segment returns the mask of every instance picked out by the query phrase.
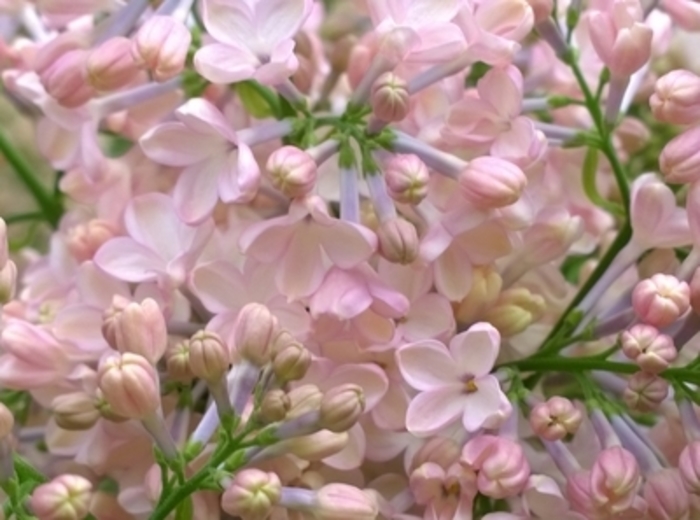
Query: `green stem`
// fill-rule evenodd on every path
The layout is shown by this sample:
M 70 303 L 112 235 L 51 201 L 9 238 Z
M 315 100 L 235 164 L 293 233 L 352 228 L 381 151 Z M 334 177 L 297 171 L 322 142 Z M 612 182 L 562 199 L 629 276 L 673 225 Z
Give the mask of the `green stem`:
M 22 457 L 16 454 L 14 456 L 14 464 L 15 472 L 23 482 L 28 480 L 32 480 L 39 484 L 47 482 L 47 478 Z
M 31 193 L 41 210 L 41 212 L 49 223 L 55 228 L 62 214 L 62 206 L 50 194 L 50 193 L 34 176 L 31 167 L 16 149 L 4 133 L 0 130 L 0 151 L 5 157 L 16 173 L 18 177 Z
M 501 366 L 512 367 L 522 371 L 538 371 L 571 372 L 576 373 L 588 370 L 600 370 L 610 372 L 628 374 L 632 374 L 639 371 L 639 367 L 636 364 L 607 361 L 603 359 L 593 357 L 579 358 L 569 358 L 556 356 L 545 358 L 530 358 L 506 364 Z
M 29 212 L 23 213 L 10 215 L 2 217 L 6 224 L 10 225 L 23 222 L 35 220 L 40 220 L 44 218 L 44 214 L 41 212 Z

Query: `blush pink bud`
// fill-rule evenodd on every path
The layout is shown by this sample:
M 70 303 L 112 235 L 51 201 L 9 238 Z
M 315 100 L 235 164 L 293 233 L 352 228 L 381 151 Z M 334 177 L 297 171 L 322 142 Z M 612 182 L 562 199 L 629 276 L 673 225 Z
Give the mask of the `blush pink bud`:
M 197 377 L 210 382 L 216 382 L 222 379 L 228 370 L 231 361 L 229 351 L 218 334 L 210 331 L 201 330 L 194 334 L 189 341 L 189 362 L 191 372 Z
M 402 218 L 396 217 L 381 223 L 377 230 L 377 236 L 379 245 L 378 250 L 381 255 L 390 262 L 406 265 L 412 262 L 417 258 L 419 250 L 419 241 L 417 231 L 413 224 Z
M 313 510 L 314 518 L 321 520 L 375 520 L 379 512 L 376 502 L 371 495 L 353 486 L 337 483 L 324 486 L 316 492 L 316 505 Z
M 102 415 L 97 407 L 95 398 L 84 392 L 73 392 L 75 393 L 64 394 L 57 397 L 52 401 L 51 407 L 56 424 L 63 429 L 71 431 L 77 431 L 86 430 L 92 427 Z
M 391 157 L 385 164 L 383 170 L 388 192 L 391 197 L 398 202 L 409 204 L 419 204 L 427 195 L 428 191 L 429 173 L 427 168 L 423 161 L 416 155 L 410 154 L 398 154 Z
M 577 511 L 585 515 L 586 518 L 597 518 L 596 506 L 593 502 L 591 492 L 590 471 L 578 471 L 568 476 L 566 484 L 566 496 L 573 510 Z
M 605 509 L 608 513 L 615 514 L 628 509 L 632 506 L 641 484 L 641 476 L 638 464 L 634 456 L 630 452 L 618 446 L 601 451 L 591 469 L 590 480 L 591 497 L 597 506 Z
M 534 432 L 540 437 L 548 441 L 555 441 L 560 440 L 569 435 L 575 434 L 581 424 L 583 417 L 582 413 L 573 404 L 570 400 L 559 396 L 554 396 L 543 403 L 539 403 L 532 408 L 529 418 L 530 424 Z
M 354 384 L 348 383 L 330 389 L 324 394 L 320 404 L 320 424 L 322 428 L 336 433 L 347 431 L 356 423 L 363 412 L 365 407 L 365 403 L 364 394 L 362 388 Z
M 471 440 L 464 446 L 460 461 L 463 466 L 477 471 L 477 486 L 480 493 L 492 498 L 501 499 L 517 495 L 523 491 L 530 475 L 530 468 L 521 446 L 518 443 L 504 437 L 498 437 L 490 435 L 482 435 Z
M 649 325 L 639 324 L 622 333 L 620 339 L 623 352 L 629 359 L 636 361 L 642 370 L 652 373 L 658 373 L 666 369 L 669 365 L 677 357 L 677 351 L 674 345 L 673 340 L 670 336 L 661 333 L 654 327 Z
M 7 260 L 4 266 L 0 270 L 0 305 L 4 304 L 13 299 L 16 291 L 17 281 L 17 276 L 18 276 L 16 264 L 11 260 Z
M 379 120 L 387 122 L 397 122 L 402 120 L 408 115 L 410 108 L 410 95 L 408 91 L 408 84 L 403 78 L 392 72 L 386 72 L 379 77 L 375 82 L 372 88 L 371 103 L 374 113 Z
M 700 140 L 700 127 L 693 127 L 677 136 L 667 143 L 664 147 L 659 158 L 660 169 L 666 181 L 672 183 L 693 183 L 700 179 L 700 149 L 697 145 Z
M 132 54 L 131 50 L 132 42 L 129 38 L 117 36 L 106 41 L 89 53 L 87 60 L 87 78 L 93 88 L 99 91 L 110 91 L 122 88 L 135 81 L 140 71 Z
M 112 346 L 122 353 L 129 352 L 137 354 L 147 359 L 150 363 L 155 364 L 163 355 L 167 347 L 168 334 L 165 319 L 159 306 L 153 299 L 147 298 L 140 303 L 130 302 L 119 312 L 113 315 L 112 327 L 114 344 Z
M 658 121 L 674 124 L 693 124 L 700 121 L 700 77 L 689 71 L 680 69 L 667 73 L 656 81 L 655 90 L 649 101 L 653 115 Z
M 624 390 L 623 399 L 630 409 L 641 412 L 654 411 L 665 400 L 668 395 L 669 389 L 669 383 L 664 379 L 654 374 L 646 372 L 637 372 L 630 377 L 627 388 Z
M 651 520 L 687 520 L 690 509 L 690 499 L 679 474 L 678 470 L 669 468 L 657 471 L 647 476 L 643 491 L 643 495 L 648 507 L 647 514 Z
M 158 375 L 152 364 L 145 357 L 129 352 L 122 354 L 117 354 L 106 357 L 100 363 L 97 376 L 98 385 L 102 392 L 105 399 L 116 414 L 131 419 L 143 419 L 151 415 L 158 410 L 161 401 Z
M 317 386 L 310 384 L 305 384 L 291 389 L 288 394 L 291 403 L 291 407 L 289 415 L 291 417 L 296 417 L 310 411 L 318 410 L 324 395 L 320 391 Z
M 96 94 L 93 88 L 86 80 L 86 66 L 87 52 L 83 50 L 72 50 L 64 54 L 44 70 L 40 75 L 41 82 L 48 94 L 60 104 L 68 108 L 75 108 L 84 104 Z
M 165 353 L 166 363 L 166 367 L 168 378 L 179 382 L 189 382 L 194 378 L 189 361 L 189 340 L 185 340 L 177 343 Z
M 68 233 L 67 246 L 73 256 L 77 261 L 82 263 L 93 258 L 97 250 L 106 242 L 116 235 L 114 228 L 106 221 L 97 219 L 93 219 L 86 223 L 80 224 L 73 228 Z
M 40 520 L 81 520 L 88 515 L 92 492 L 92 484 L 86 479 L 78 475 L 64 474 L 47 483 L 38 486 L 32 494 L 30 501 L 30 507 L 34 515 Z
M 693 441 L 686 446 L 682 451 L 678 460 L 678 468 L 683 485 L 688 492 L 695 495 L 700 495 L 700 441 Z
M 14 417 L 12 413 L 7 406 L 0 402 L 0 441 L 4 440 L 11 434 L 14 427 Z
M 288 395 L 282 389 L 273 389 L 266 393 L 262 400 L 258 414 L 259 420 L 266 424 L 277 422 L 284 420 L 291 408 L 291 401 Z
M 235 332 L 235 346 L 241 357 L 258 366 L 262 366 L 270 361 L 272 354 L 272 343 L 278 332 L 278 322 L 266 306 L 256 303 L 251 303 L 244 306 L 240 311 L 237 318 Z
M 272 364 L 272 369 L 278 382 L 283 383 L 302 379 L 310 367 L 312 360 L 311 353 L 301 344 L 293 342 L 275 354 Z
M 317 165 L 313 157 L 308 153 L 294 146 L 283 146 L 272 153 L 268 159 L 266 169 L 272 184 L 285 195 L 291 198 L 301 197 L 311 192 L 315 185 L 317 177 Z
M 182 22 L 171 16 L 156 15 L 149 18 L 139 29 L 132 42 L 131 52 L 137 66 L 145 68 L 150 71 L 156 81 L 163 82 L 178 75 L 184 68 L 191 41 L 191 33 Z
M 433 463 L 445 469 L 458 459 L 460 454 L 460 447 L 454 440 L 440 436 L 428 439 L 416 453 L 411 461 L 410 470 L 411 472 L 426 463 Z
M 5 265 L 9 259 L 9 245 L 7 237 L 7 229 L 6 222 L 0 217 L 0 269 L 2 269 Z
M 240 470 L 234 477 L 233 480 L 224 492 L 221 499 L 221 507 L 228 514 L 250 520 L 263 520 L 268 518 L 274 506 L 279 502 L 282 488 L 279 477 L 274 473 L 251 468 Z
M 535 24 L 539 23 L 546 20 L 551 17 L 554 7 L 554 0 L 527 0 L 532 10 L 534 17 Z
M 102 330 L 102 334 L 106 341 L 113 349 L 117 350 L 116 333 L 116 327 L 120 316 L 123 311 L 131 302 L 129 299 L 119 295 L 114 295 L 110 306 L 105 311 L 103 315 Z
M 469 202 L 480 208 L 487 209 L 509 206 L 518 200 L 527 184 L 527 179 L 521 169 L 509 162 L 495 157 L 486 156 L 473 159 L 461 173 L 458 180 L 461 193 Z
M 560 208 L 551 208 L 540 213 L 535 222 L 524 234 L 523 238 L 524 248 L 518 260 L 533 265 L 546 263 L 558 258 L 567 253 L 572 244 L 580 237 L 583 231 L 583 222 L 581 217 L 570 214 L 567 210 Z
M 673 276 L 659 273 L 654 275 L 650 278 L 641 281 L 636 285 L 632 294 L 632 304 L 635 312 L 641 321 L 659 328 L 665 327 L 672 324 L 688 311 L 690 304 L 690 289 L 687 283 Z

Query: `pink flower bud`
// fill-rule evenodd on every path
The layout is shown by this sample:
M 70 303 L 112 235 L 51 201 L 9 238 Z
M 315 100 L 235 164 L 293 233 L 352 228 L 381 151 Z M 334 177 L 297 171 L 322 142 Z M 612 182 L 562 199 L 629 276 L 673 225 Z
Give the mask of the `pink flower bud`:
M 94 218 L 86 223 L 80 224 L 70 229 L 68 233 L 67 246 L 71 253 L 77 261 L 81 263 L 93 258 L 97 250 L 106 242 L 115 236 L 115 230 L 108 222 Z
M 672 183 L 693 183 L 700 179 L 700 150 L 697 145 L 700 140 L 700 127 L 697 126 L 685 131 L 668 142 L 664 147 L 659 158 L 660 169 L 663 174 L 666 181 Z
M 585 470 L 583 471 L 578 471 L 568 476 L 566 484 L 566 496 L 573 510 L 578 512 L 584 514 L 586 518 L 597 518 L 597 507 L 592 498 L 591 491 L 590 471 Z
M 231 362 L 229 350 L 224 344 L 219 335 L 213 332 L 201 330 L 194 334 L 190 340 L 189 345 L 189 361 L 191 372 L 197 377 L 210 382 L 215 382 L 221 380 L 228 370 Z
M 529 418 L 530 424 L 534 432 L 540 437 L 549 441 L 555 441 L 560 440 L 570 434 L 575 434 L 581 424 L 583 417 L 581 412 L 575 408 L 572 402 L 568 399 L 558 396 L 554 396 L 545 402 L 536 404 L 531 411 Z
M 623 394 L 623 399 L 630 409 L 643 412 L 655 410 L 664 400 L 668 396 L 669 384 L 666 380 L 656 375 L 646 372 L 637 372 L 629 378 L 628 385 Z
M 325 486 L 318 490 L 317 495 L 317 503 L 314 509 L 314 516 L 319 520 L 375 520 L 379 512 L 376 502 L 371 495 L 355 487 L 346 484 L 334 483 Z
M 641 68 L 650 59 L 653 30 L 641 21 L 642 14 L 638 2 L 631 2 L 624 0 L 615 0 L 609 4 L 607 11 L 594 11 L 589 14 L 588 25 L 591 42 L 597 54 L 614 76 L 623 77 L 628 77 Z
M 107 331 L 106 337 L 113 348 L 123 353 L 128 352 L 138 354 L 154 364 L 163 356 L 167 347 L 167 329 L 164 317 L 158 304 L 152 298 L 147 298 L 140 303 L 130 302 L 119 310 L 124 301 L 115 299 L 117 307 L 113 306 L 107 313 L 103 326 L 103 332 Z
M 0 403 L 0 441 L 4 440 L 11 434 L 14 427 L 14 417 L 11 411 L 2 403 Z
M 347 432 L 337 433 L 326 430 L 321 430 L 312 434 L 292 438 L 278 443 L 281 452 L 290 453 L 304 460 L 311 461 L 319 461 L 337 453 L 341 451 L 348 446 L 349 436 Z
M 168 378 L 179 382 L 189 382 L 194 378 L 189 361 L 189 340 L 185 340 L 177 343 L 165 353 L 166 363 L 166 367 Z
M 291 401 L 288 395 L 282 389 L 273 389 L 266 393 L 262 400 L 258 414 L 259 419 L 264 423 L 268 424 L 281 421 L 285 419 L 291 407 Z
M 524 247 L 518 261 L 525 262 L 534 265 L 544 264 L 560 257 L 568 252 L 570 247 L 583 234 L 583 219 L 579 216 L 573 215 L 563 208 L 549 208 L 540 212 L 532 226 L 525 231 L 523 238 Z
M 256 303 L 251 303 L 244 306 L 239 313 L 236 321 L 235 332 L 235 346 L 241 357 L 258 366 L 262 366 L 269 362 L 272 354 L 272 343 L 278 331 L 278 322 L 266 306 Z
M 674 124 L 693 124 L 700 121 L 700 77 L 689 71 L 680 69 L 667 73 L 656 81 L 654 94 L 650 97 L 650 104 L 653 115 L 658 121 Z
M 2 268 L 0 268 L 0 305 L 7 303 L 14 297 L 16 291 L 17 277 L 18 274 L 16 265 L 13 260 L 8 260 Z
M 318 410 L 324 395 L 320 391 L 317 386 L 310 384 L 306 384 L 294 388 L 289 391 L 288 395 L 290 399 L 291 405 L 289 416 L 294 417 L 298 416 L 310 411 Z
M 601 451 L 591 469 L 590 479 L 591 487 L 591 497 L 596 505 L 603 508 L 608 512 L 614 514 L 629 509 L 632 505 L 641 485 L 641 476 L 638 464 L 634 456 L 623 448 L 617 446 Z
M 654 275 L 650 278 L 641 281 L 636 285 L 632 294 L 632 304 L 635 312 L 641 321 L 660 328 L 670 325 L 686 313 L 690 305 L 690 289 L 687 283 L 673 276 L 659 273 Z
M 163 82 L 176 76 L 183 70 L 191 42 L 191 33 L 182 22 L 171 16 L 156 15 L 151 17 L 143 24 L 134 37 L 131 48 L 131 52 L 137 66 L 146 68 L 150 71 L 156 81 Z
M 428 191 L 429 173 L 427 167 L 417 155 L 409 154 L 399 154 L 393 156 L 383 165 L 384 176 L 389 195 L 398 202 L 409 204 L 419 204 L 427 195 Z
M 412 471 L 426 463 L 434 463 L 444 469 L 450 466 L 453 462 L 459 458 L 460 452 L 460 446 L 452 439 L 440 436 L 429 438 L 416 453 L 411 461 L 410 470 Z
M 700 5 L 694 0 L 663 0 L 662 5 L 663 9 L 672 19 L 675 23 L 687 31 L 696 31 L 700 30 Z
M 30 501 L 31 510 L 39 520 L 81 520 L 88 515 L 92 491 L 92 484 L 85 478 L 77 475 L 65 474 L 57 477 L 51 481 L 37 487 L 32 494 Z
M 109 39 L 91 52 L 87 59 L 87 68 L 88 80 L 94 89 L 101 91 L 110 91 L 122 88 L 135 81 L 140 72 L 131 51 L 132 42 L 129 38 L 117 36 Z
M 700 441 L 693 441 L 686 446 L 682 451 L 678 460 L 678 468 L 682 482 L 687 492 L 696 495 L 700 495 Z
M 479 208 L 488 209 L 509 206 L 517 201 L 527 184 L 527 179 L 521 169 L 507 161 L 493 157 L 486 156 L 473 159 L 461 173 L 458 180 L 462 195 L 470 202 Z
M 630 359 L 635 360 L 642 370 L 647 372 L 656 374 L 666 369 L 672 361 L 677 357 L 677 351 L 671 337 L 664 334 L 660 334 L 656 328 L 648 325 L 639 324 L 633 326 L 630 330 L 623 332 L 620 337 L 622 346 L 623 353 Z
M 99 387 L 102 391 L 105 399 L 116 414 L 133 419 L 144 419 L 158 410 L 161 401 L 158 375 L 152 364 L 145 358 L 137 354 L 127 352 L 123 354 L 115 354 L 104 358 L 100 363 L 97 376 Z
M 419 250 L 419 241 L 417 231 L 414 225 L 402 218 L 396 217 L 381 223 L 377 230 L 378 246 L 379 253 L 390 262 L 406 265 L 412 262 L 417 258 Z
M 530 475 L 530 468 L 520 445 L 510 439 L 488 435 L 472 438 L 463 448 L 460 461 L 462 465 L 473 470 L 477 471 L 477 486 L 480 493 L 492 498 L 501 499 L 517 495 L 523 491 Z
M 283 146 L 272 153 L 268 159 L 266 169 L 272 184 L 285 195 L 291 198 L 301 197 L 311 192 L 316 182 L 317 176 L 317 165 L 313 157 L 308 153 L 294 146 Z
M 275 354 L 272 364 L 272 369 L 276 378 L 280 383 L 298 380 L 302 379 L 310 367 L 312 359 L 311 353 L 301 344 L 295 342 L 290 344 Z
M 51 407 L 54 419 L 57 425 L 65 430 L 74 431 L 86 430 L 92 427 L 101 416 L 100 412 L 97 407 L 95 398 L 84 392 L 75 392 L 57 396 L 52 402 Z
M 529 4 L 532 9 L 534 16 L 535 24 L 539 23 L 551 17 L 554 8 L 554 4 L 553 0 L 527 0 Z
M 0 269 L 2 269 L 5 265 L 9 259 L 9 246 L 7 236 L 7 229 L 5 221 L 0 217 Z
M 247 520 L 263 520 L 269 517 L 273 507 L 279 502 L 282 488 L 279 477 L 274 473 L 252 468 L 241 469 L 235 476 L 233 480 L 224 492 L 221 499 L 221 507 L 228 514 L 241 517 Z
M 335 432 L 343 432 L 348 430 L 356 423 L 363 412 L 365 407 L 365 403 L 364 394 L 362 388 L 357 385 L 348 383 L 330 389 L 324 394 L 320 404 L 320 424 L 322 428 Z
M 49 95 L 56 99 L 58 103 L 68 108 L 73 108 L 83 105 L 93 97 L 95 93 L 93 88 L 86 80 L 86 64 L 87 52 L 82 50 L 72 50 L 64 54 L 44 70 L 40 75 L 41 82 Z
M 379 120 L 387 122 L 397 122 L 402 120 L 408 115 L 410 108 L 410 96 L 407 83 L 404 79 L 392 72 L 386 72 L 379 77 L 375 82 L 372 88 L 371 103 L 374 113 Z
M 686 520 L 689 514 L 690 506 L 690 499 L 677 469 L 666 468 L 655 472 L 647 476 L 643 491 L 643 495 L 648 507 L 647 514 L 651 520 Z

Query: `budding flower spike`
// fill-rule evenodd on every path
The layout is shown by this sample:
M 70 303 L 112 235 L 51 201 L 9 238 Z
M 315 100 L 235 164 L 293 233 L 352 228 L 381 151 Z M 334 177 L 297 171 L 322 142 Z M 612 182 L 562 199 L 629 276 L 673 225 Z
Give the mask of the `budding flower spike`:
M 0 518 L 51 520 L 205 519 L 278 520 L 692 520 L 700 515 L 700 363 L 697 359 L 700 325 L 700 86 L 692 33 L 700 31 L 700 7 L 692 0 L 480 0 L 201 0 L 77 2 L 0 2 L 4 22 L 0 66 L 8 115 L 0 136 L 0 303 Z

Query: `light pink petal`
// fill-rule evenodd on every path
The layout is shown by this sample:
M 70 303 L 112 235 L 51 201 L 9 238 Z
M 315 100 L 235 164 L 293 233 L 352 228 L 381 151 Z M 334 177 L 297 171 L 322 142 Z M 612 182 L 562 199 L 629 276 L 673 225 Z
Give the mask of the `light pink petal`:
M 326 272 L 317 238 L 311 233 L 304 232 L 302 228 L 293 237 L 280 264 L 276 277 L 277 288 L 291 301 L 310 295 L 318 289 Z
M 260 182 L 260 172 L 259 167 L 249 147 L 245 145 L 240 145 L 238 149 L 230 152 L 221 166 L 218 178 L 218 188 L 219 194 L 223 202 L 246 202 L 251 200 L 257 192 Z
M 9 354 L 0 355 L 0 384 L 3 387 L 18 390 L 30 390 L 40 387 L 53 384 L 61 379 L 61 375 L 54 370 L 27 363 Z
M 434 279 L 437 290 L 451 301 L 461 301 L 468 293 L 472 284 L 472 266 L 468 259 L 460 248 L 453 244 L 434 262 Z
M 58 169 L 67 169 L 73 166 L 75 163 L 79 148 L 81 138 L 80 133 L 70 130 L 58 125 L 51 119 L 45 117 L 38 120 L 36 134 L 42 137 L 37 140 L 37 145 L 41 154 L 51 162 L 52 166 Z
M 391 381 L 386 393 L 382 399 L 372 410 L 372 417 L 379 428 L 390 430 L 394 432 L 404 429 L 406 413 L 410 400 L 407 391 L 401 383 L 396 381 Z
M 520 114 L 523 94 L 523 82 L 522 75 L 516 67 L 511 65 L 505 68 L 492 68 L 479 82 L 477 88 L 481 99 L 489 103 L 502 118 L 509 120 L 513 119 Z
M 288 303 L 282 295 L 279 295 L 268 301 L 267 305 L 271 312 L 278 318 L 280 326 L 289 331 L 297 339 L 302 340 L 309 334 L 311 327 L 311 318 L 305 306 L 301 303 L 296 302 Z M 275 277 L 272 277 L 273 282 Z
M 346 471 L 359 468 L 364 461 L 366 441 L 364 432 L 362 428 L 359 424 L 355 424 L 348 432 L 349 436 L 348 443 L 339 453 L 323 459 L 323 462 L 332 468 Z
M 365 412 L 371 411 L 386 394 L 389 384 L 387 375 L 378 365 L 369 363 L 362 364 L 345 364 L 340 366 L 333 371 L 330 378 L 325 383 L 328 388 L 338 386 L 346 383 L 350 383 L 358 385 L 363 388 L 365 401 Z
M 446 347 L 437 341 L 425 340 L 420 342 L 406 345 L 396 350 L 396 360 L 404 380 L 412 387 L 417 390 L 426 391 L 435 389 L 460 382 L 461 367 L 456 364 Z
M 253 5 L 245 0 L 203 0 L 202 5 L 202 13 L 203 21 L 208 33 L 215 39 L 226 44 L 244 47 L 256 41 Z
M 491 372 L 500 348 L 500 334 L 493 326 L 485 322 L 480 322 L 471 326 L 468 330 L 457 335 L 450 341 L 449 348 L 451 354 L 461 373 L 467 373 L 477 377 L 483 376 Z
M 298 31 L 311 11 L 313 0 L 259 0 L 255 6 L 255 24 L 258 40 L 264 42 L 267 49 L 271 50 L 280 42 L 291 39 Z
M 379 345 L 386 345 L 391 341 L 395 333 L 395 321 L 375 313 L 371 308 L 354 318 L 353 325 L 360 335 L 372 344 Z
M 358 267 L 359 272 L 363 273 L 369 292 L 374 300 L 372 305 L 372 309 L 381 315 L 388 317 L 397 319 L 403 317 L 409 311 L 410 303 L 404 294 L 388 286 L 372 269 L 368 264 L 363 264 Z
M 201 162 L 213 154 L 220 153 L 222 148 L 220 139 L 216 139 L 209 135 L 195 132 L 179 122 L 169 122 L 156 126 L 141 137 L 139 142 L 145 155 L 152 160 L 161 164 L 177 167 L 184 167 Z
M 399 4 L 405 11 L 399 14 L 405 16 L 404 23 L 416 27 L 421 27 L 429 23 L 443 23 L 451 21 L 457 14 L 462 6 L 463 2 L 459 0 L 412 0 L 409 2 L 403 2 Z
M 464 399 L 462 403 L 464 407 L 462 421 L 466 431 L 473 432 L 481 428 L 486 424 L 494 417 L 500 415 L 500 409 L 502 402 L 502 393 L 498 380 L 493 376 L 489 375 L 478 379 L 476 383 L 478 390 L 472 393 L 464 394 Z
M 194 62 L 196 70 L 206 79 L 216 84 L 228 84 L 243 81 L 252 78 L 256 69 L 260 63 L 258 59 L 246 49 L 220 44 L 210 44 L 202 47 L 195 53 Z
M 394 431 L 388 431 L 375 425 L 372 420 L 363 420 L 362 423 L 367 439 L 366 456 L 368 460 L 379 462 L 384 462 L 392 459 L 402 453 L 413 439 L 412 435 L 406 432 L 402 431 L 405 426 L 405 409 L 404 414 L 401 418 L 401 427 Z M 378 411 L 378 408 L 374 408 L 373 415 Z
M 258 67 L 253 77 L 262 84 L 274 86 L 283 82 L 295 73 L 300 65 L 297 57 L 294 53 L 295 44 L 293 40 L 286 40 L 279 43 L 273 50 L 268 61 Z
M 329 271 L 320 287 L 310 299 L 309 306 L 312 316 L 316 317 L 323 314 L 331 314 L 343 320 L 348 320 L 360 314 L 372 305 L 372 298 L 363 280 L 359 277 L 340 269 L 334 268 Z
M 255 223 L 246 229 L 241 235 L 239 241 L 239 246 L 243 253 L 247 254 L 261 262 L 268 263 L 278 260 L 287 249 L 291 240 L 296 234 L 297 228 L 288 216 L 283 216 Z
M 431 262 L 440 256 L 450 245 L 453 239 L 453 237 L 440 222 L 430 226 L 427 233 L 423 238 L 420 245 L 420 257 L 427 262 Z
M 128 232 L 135 241 L 155 251 L 164 259 L 169 260 L 180 254 L 181 239 L 180 232 L 182 225 L 176 213 L 172 198 L 162 193 L 149 193 L 133 199 L 126 209 L 124 216 L 124 223 Z
M 178 120 L 197 133 L 204 134 L 212 138 L 222 140 L 232 143 L 237 141 L 235 132 L 220 110 L 210 102 L 203 98 L 192 98 L 176 110 L 175 114 Z
M 327 226 L 315 225 L 323 249 L 336 266 L 346 269 L 353 267 L 370 257 L 376 248 L 377 242 L 376 235 L 363 226 L 341 221 L 336 221 L 335 225 Z
M 440 24 L 432 24 L 421 27 L 418 31 L 419 43 L 412 49 L 409 55 L 409 61 L 413 63 L 430 63 L 435 64 L 451 60 L 457 57 L 466 50 L 466 42 L 463 33 L 455 24 L 449 23 L 444 23 Z
M 118 237 L 107 242 L 99 249 L 94 258 L 95 264 L 107 273 L 116 278 L 129 282 L 142 282 L 156 280 L 159 274 L 164 272 L 166 268 L 165 261 L 150 249 L 127 237 Z
M 179 176 L 173 192 L 173 199 L 178 215 L 185 223 L 193 225 L 200 223 L 212 214 L 218 200 L 218 180 L 221 171 L 226 169 L 226 156 L 216 155 L 208 159 L 185 169 Z
M 229 310 L 238 310 L 248 302 L 247 294 L 244 277 L 234 265 L 224 260 L 219 260 L 196 267 L 191 276 L 191 290 L 201 301 L 208 310 L 214 313 L 219 313 Z
M 435 293 L 430 293 L 422 296 L 417 300 L 413 302 L 404 322 L 401 325 L 401 332 L 404 339 L 413 342 L 428 338 L 435 339 L 439 339 L 453 331 L 455 327 L 454 315 L 449 301 L 444 297 Z
M 130 299 L 131 293 L 127 284 L 109 275 L 97 267 L 93 261 L 87 261 L 80 265 L 76 279 L 77 288 L 84 303 L 103 309 L 111 305 L 113 296 L 119 295 Z
M 427 392 L 421 392 L 413 398 L 407 410 L 406 425 L 407 430 L 417 436 L 427 436 L 435 434 L 445 427 L 456 421 L 464 412 L 466 394 L 463 394 L 461 388 L 457 386 L 448 386 Z

